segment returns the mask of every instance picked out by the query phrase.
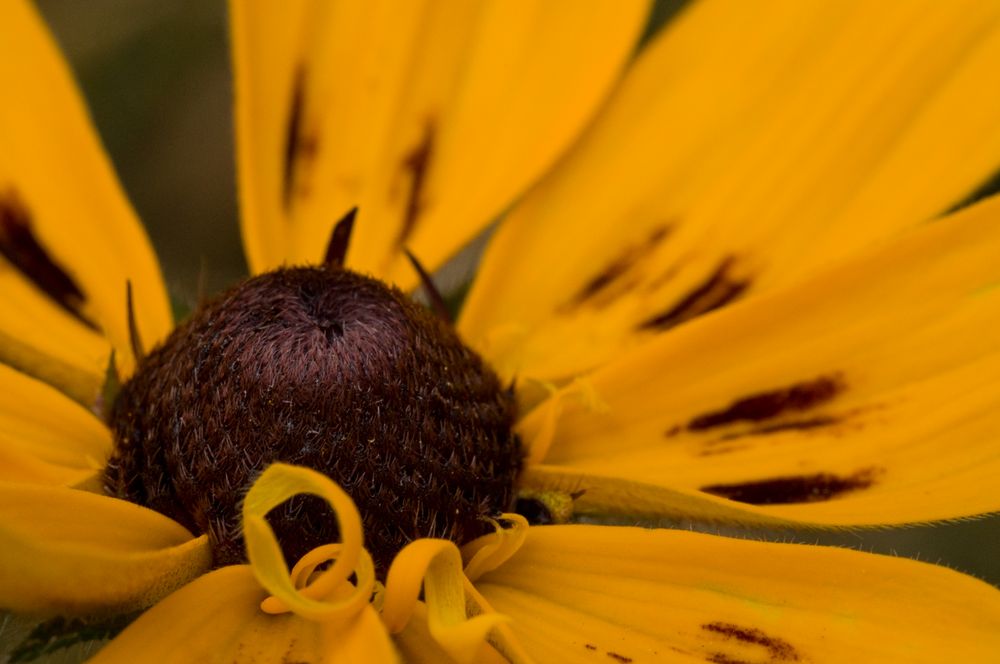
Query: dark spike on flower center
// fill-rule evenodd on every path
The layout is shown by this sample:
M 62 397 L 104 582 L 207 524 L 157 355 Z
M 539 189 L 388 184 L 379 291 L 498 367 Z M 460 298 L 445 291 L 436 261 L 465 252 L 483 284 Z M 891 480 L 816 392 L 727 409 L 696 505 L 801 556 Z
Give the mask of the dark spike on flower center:
M 491 370 L 445 324 L 397 290 L 349 271 L 294 267 L 253 278 L 202 308 L 144 360 L 136 373 L 123 387 L 110 416 L 117 445 L 105 475 L 108 492 L 157 510 L 196 532 L 210 534 L 217 566 L 245 561 L 240 524 L 241 499 L 258 474 L 274 460 L 308 466 L 327 474 L 352 496 L 363 518 L 366 544 L 383 576 L 394 554 L 413 538 L 440 537 L 462 543 L 491 530 L 484 520 L 512 507 L 514 480 L 522 462 L 519 443 L 512 431 L 514 404 Z M 333 515 L 319 499 L 298 496 L 269 515 L 290 564 L 313 547 L 339 539 Z

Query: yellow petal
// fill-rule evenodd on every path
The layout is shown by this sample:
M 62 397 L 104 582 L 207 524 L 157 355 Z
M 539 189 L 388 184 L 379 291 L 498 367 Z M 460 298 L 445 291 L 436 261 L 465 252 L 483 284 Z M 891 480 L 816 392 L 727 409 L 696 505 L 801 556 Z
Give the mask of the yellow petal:
M 614 83 L 643 26 L 649 3 L 644 0 L 574 3 L 570 1 L 380 2 L 251 3 L 234 0 L 231 5 L 237 108 L 237 130 L 244 241 L 252 270 L 259 272 L 283 263 L 318 262 L 324 254 L 333 224 L 354 205 L 360 208 L 348 260 L 354 268 L 410 283 L 416 280 L 398 251 L 406 245 L 432 270 L 488 224 L 510 201 L 544 172 L 582 129 Z
M 688 532 L 593 526 L 531 527 L 526 544 L 508 564 L 484 576 L 476 586 L 496 609 L 513 617 L 511 628 L 537 662 L 613 662 L 706 661 L 715 662 L 929 662 L 990 660 L 1000 648 L 1000 591 L 982 582 L 941 567 L 907 560 L 832 548 L 744 541 Z
M 0 433 L 0 481 L 44 485 L 62 486 L 88 489 L 99 487 L 102 474 L 101 469 L 76 468 L 55 463 L 47 462 L 21 449 L 16 439 L 11 439 Z
M 182 664 L 191 662 L 222 663 L 277 662 L 342 662 L 382 664 L 397 661 L 392 645 L 375 612 L 369 607 L 349 625 L 332 629 L 330 625 L 306 620 L 294 614 L 272 615 L 261 612 L 258 606 L 267 593 L 261 589 L 248 566 L 232 566 L 213 571 L 174 593 L 144 614 L 91 660 L 94 664 L 131 663 L 138 661 L 152 661 Z
M 99 333 L 80 324 L 36 289 L 28 280 L 12 269 L 0 270 L 0 291 L 8 304 L 0 314 L 0 361 L 17 369 L 51 384 L 82 404 L 91 405 L 100 391 L 103 375 L 100 365 L 107 365 L 110 348 L 109 343 Z
M 822 524 L 879 524 L 946 519 L 1000 510 L 1000 494 L 989 490 L 1000 472 L 1000 381 L 1000 260 L 1000 197 L 995 197 L 940 222 L 922 226 L 894 242 L 836 266 L 793 287 L 756 297 L 669 332 L 591 376 L 589 383 L 608 408 L 600 411 L 571 398 L 540 406 L 521 426 L 527 444 L 551 442 L 531 449 L 531 458 L 580 475 L 573 490 L 588 489 L 587 476 L 633 482 L 646 497 L 650 486 L 676 490 L 690 496 L 700 491 L 723 499 L 744 520 L 786 520 Z M 561 411 L 552 434 L 547 411 L 557 406 Z M 607 490 L 580 498 L 595 507 Z M 662 513 L 677 513 L 666 504 Z
M 71 489 L 0 483 L 0 606 L 18 612 L 38 614 L 88 614 L 134 610 L 148 605 L 205 571 L 211 563 L 211 554 L 206 536 L 194 538 L 181 526 L 158 513 L 124 501 Z
M 74 485 L 102 470 L 111 448 L 111 433 L 94 415 L 47 384 L 0 364 L 0 445 L 0 479 L 9 480 Z
M 0 330 L 36 351 L 99 377 L 107 363 L 107 350 L 95 330 L 103 330 L 114 345 L 126 373 L 132 365 L 126 310 L 126 282 L 132 282 L 140 336 L 148 346 L 163 337 L 171 328 L 171 316 L 159 269 L 147 237 L 119 186 L 110 163 L 92 130 L 82 99 L 54 43 L 30 2 L 15 0 L 0 10 L 0 83 L 6 100 L 0 107 L 0 252 L 8 264 L 0 283 L 5 302 L 14 297 L 19 306 L 5 306 L 0 314 Z
M 593 126 L 552 176 L 536 187 L 504 221 L 486 253 L 460 323 L 462 333 L 506 374 L 558 381 L 600 365 L 651 336 L 745 296 L 791 282 L 825 262 L 938 215 L 965 198 L 1000 167 L 1000 87 L 992 84 L 1000 64 L 1000 4 L 991 2 L 916 0 L 745 3 L 738 0 L 710 0 L 692 5 L 647 48 Z

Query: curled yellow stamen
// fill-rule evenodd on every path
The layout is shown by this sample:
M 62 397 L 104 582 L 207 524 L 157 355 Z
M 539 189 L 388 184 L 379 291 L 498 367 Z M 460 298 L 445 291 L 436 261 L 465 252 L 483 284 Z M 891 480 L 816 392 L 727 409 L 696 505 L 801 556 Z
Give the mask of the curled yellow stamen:
M 508 528 L 503 528 L 499 522 L 491 520 L 494 526 L 495 532 L 481 537 L 465 545 L 462 549 L 463 558 L 468 561 L 464 570 L 466 577 L 471 581 L 475 581 L 484 574 L 499 567 L 513 556 L 523 543 L 527 535 L 528 522 L 522 515 L 504 513 L 499 519 L 512 525 Z
M 310 620 L 327 621 L 351 618 L 361 611 L 370 600 L 375 581 L 374 566 L 370 556 L 363 547 L 361 518 L 351 498 L 326 476 L 310 469 L 282 464 L 273 464 L 257 479 L 244 500 L 243 513 L 243 527 L 250 564 L 257 580 L 272 596 L 262 601 L 261 608 L 268 613 L 293 612 Z M 315 495 L 327 501 L 336 516 L 342 541 L 338 544 L 325 545 L 311 551 L 297 563 L 291 574 L 287 571 L 282 552 L 273 531 L 264 517 L 270 510 L 296 495 L 304 493 Z M 335 561 L 329 569 L 314 575 L 317 566 L 329 560 Z M 353 574 L 356 578 L 353 584 L 349 580 Z

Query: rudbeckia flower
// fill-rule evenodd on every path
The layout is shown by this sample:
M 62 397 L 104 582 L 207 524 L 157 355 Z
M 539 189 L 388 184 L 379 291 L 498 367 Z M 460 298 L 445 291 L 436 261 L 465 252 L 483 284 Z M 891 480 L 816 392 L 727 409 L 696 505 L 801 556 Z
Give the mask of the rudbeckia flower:
M 635 53 L 649 7 L 643 2 L 343 2 L 230 4 L 244 249 L 255 277 L 201 308 L 175 330 L 155 256 L 96 139 L 70 75 L 32 6 L 12 0 L 0 8 L 0 256 L 0 561 L 0 607 L 37 618 L 142 614 L 97 654 L 95 661 L 307 661 L 766 662 L 986 660 L 1000 650 L 1000 593 L 988 584 L 935 565 L 835 548 L 751 541 L 678 530 L 600 525 L 668 517 L 744 526 L 837 528 L 959 519 L 999 511 L 1000 371 L 1000 199 L 980 195 L 1000 163 L 1000 5 L 988 2 L 695 2 Z M 454 330 L 402 295 L 420 280 L 405 252 L 434 271 L 499 218 Z

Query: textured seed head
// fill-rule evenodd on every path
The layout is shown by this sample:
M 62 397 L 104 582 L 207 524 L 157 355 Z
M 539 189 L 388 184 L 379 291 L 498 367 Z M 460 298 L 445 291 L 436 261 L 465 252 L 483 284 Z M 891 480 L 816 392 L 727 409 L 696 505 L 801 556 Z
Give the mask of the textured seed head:
M 512 431 L 514 403 L 490 369 L 444 324 L 399 291 L 347 270 L 293 267 L 253 278 L 202 308 L 144 360 L 135 375 L 123 386 L 110 416 L 117 446 L 105 474 L 109 493 L 155 509 L 198 533 L 209 533 L 217 566 L 245 561 L 239 518 L 242 498 L 258 474 L 274 460 L 307 466 L 327 474 L 352 496 L 364 520 L 366 545 L 383 575 L 395 552 L 417 537 L 442 537 L 461 544 L 491 529 L 484 519 L 512 507 L 514 481 L 521 464 L 521 446 Z M 320 499 L 299 496 L 268 515 L 290 564 L 314 547 L 338 539 L 334 516 Z

